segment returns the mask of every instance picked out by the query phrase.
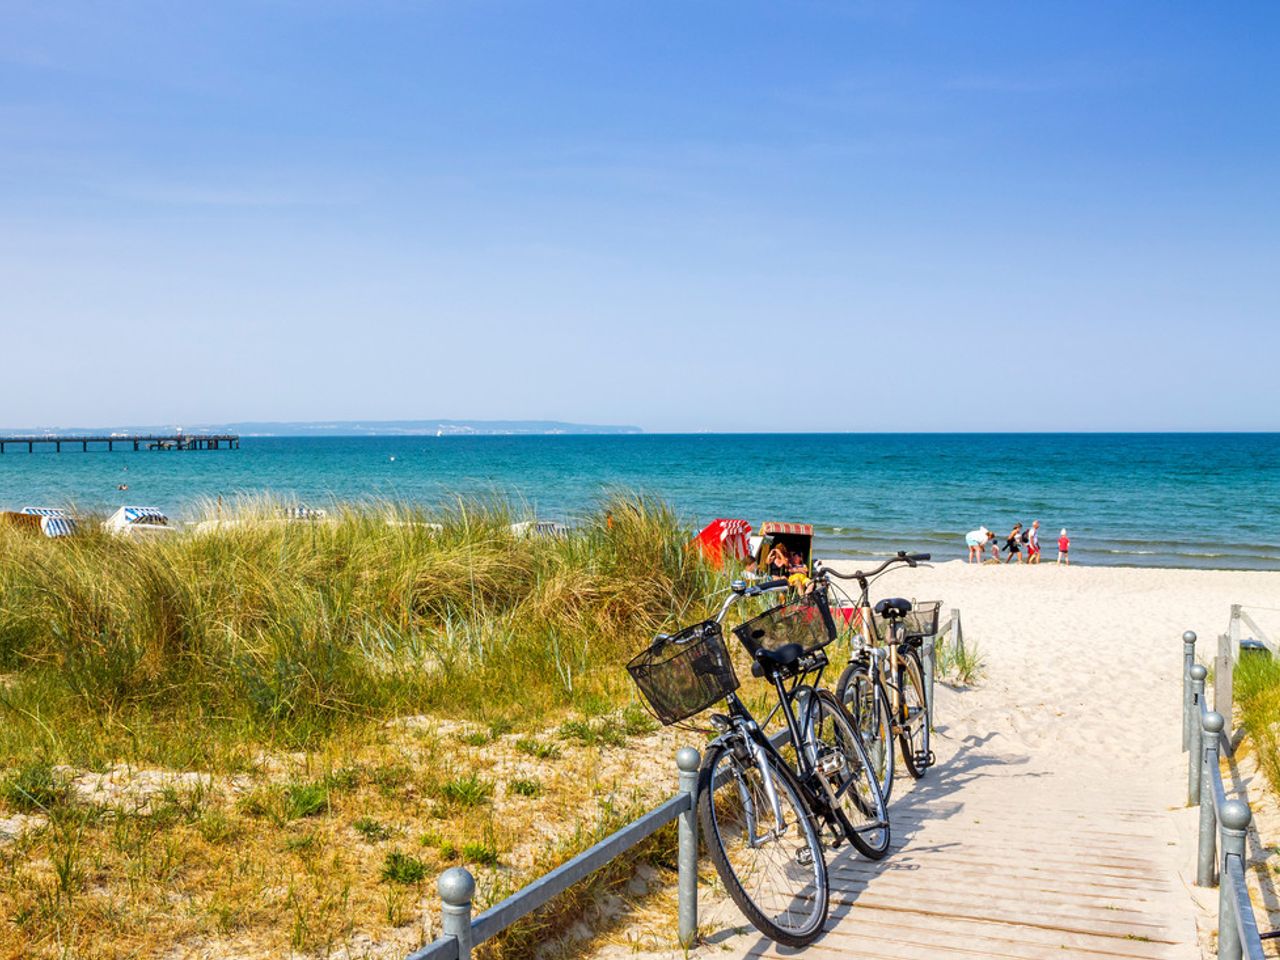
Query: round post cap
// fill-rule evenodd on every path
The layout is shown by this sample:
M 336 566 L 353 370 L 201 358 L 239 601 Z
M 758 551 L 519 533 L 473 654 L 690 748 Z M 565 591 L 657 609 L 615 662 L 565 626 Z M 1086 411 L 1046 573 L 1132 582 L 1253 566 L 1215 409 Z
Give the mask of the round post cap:
M 475 891 L 475 882 L 470 872 L 463 867 L 452 867 L 442 873 L 438 880 L 438 892 L 444 902 L 453 906 L 463 906 L 470 903 Z
M 686 772 L 694 772 L 698 770 L 700 763 L 700 753 L 693 747 L 685 746 L 677 750 L 676 755 L 676 762 L 679 770 Z
M 1202 722 L 1202 727 L 1204 731 L 1211 733 L 1219 733 L 1224 729 L 1225 723 L 1223 716 L 1219 713 L 1215 711 L 1210 711 L 1204 715 Z
M 1247 804 L 1237 799 L 1231 799 L 1224 804 L 1219 813 L 1221 823 L 1226 828 L 1234 830 L 1244 830 L 1251 821 L 1251 812 Z
M 1197 636 L 1195 632 L 1190 630 L 1186 630 L 1183 635 L 1183 642 L 1189 644 L 1193 644 L 1196 642 Z
M 1202 664 L 1193 664 L 1191 667 L 1189 672 L 1190 676 L 1193 681 L 1204 681 L 1207 675 L 1207 670 Z

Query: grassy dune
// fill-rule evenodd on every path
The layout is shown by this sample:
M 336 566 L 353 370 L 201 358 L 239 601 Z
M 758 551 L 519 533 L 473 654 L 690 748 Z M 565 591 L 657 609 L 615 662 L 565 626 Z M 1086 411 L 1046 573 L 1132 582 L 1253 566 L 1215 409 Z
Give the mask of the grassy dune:
M 481 871 L 481 900 L 492 900 L 631 814 L 648 800 L 642 777 L 629 784 L 628 771 L 653 756 L 659 791 L 669 790 L 670 745 L 637 706 L 623 664 L 651 633 L 671 619 L 690 620 L 717 583 L 663 504 L 634 497 L 615 499 L 566 539 L 518 539 L 500 505 L 468 503 L 431 515 L 395 504 L 341 509 L 327 522 L 278 523 L 271 504 L 259 504 L 198 532 L 138 543 L 95 533 L 57 542 L 0 527 L 0 957 L 158 956 L 173 945 L 227 944 L 226 955 L 327 954 L 343 946 L 412 946 L 429 934 L 434 876 L 450 863 L 466 862 Z M 553 914 L 512 933 L 508 956 L 558 928 Z M 660 863 L 668 852 L 661 841 L 649 852 Z

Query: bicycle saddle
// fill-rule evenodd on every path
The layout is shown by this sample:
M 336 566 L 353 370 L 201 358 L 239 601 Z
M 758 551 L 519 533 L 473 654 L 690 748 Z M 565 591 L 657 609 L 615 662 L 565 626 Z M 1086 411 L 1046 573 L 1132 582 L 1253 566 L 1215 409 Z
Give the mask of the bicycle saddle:
M 801 644 L 792 642 L 785 644 L 775 649 L 759 648 L 755 654 L 756 658 L 764 663 L 779 667 L 786 667 L 798 661 L 804 653 L 804 648 Z
M 912 609 L 912 605 L 908 600 L 901 598 L 887 598 L 878 602 L 874 608 L 874 612 L 878 615 L 885 618 L 904 618 Z

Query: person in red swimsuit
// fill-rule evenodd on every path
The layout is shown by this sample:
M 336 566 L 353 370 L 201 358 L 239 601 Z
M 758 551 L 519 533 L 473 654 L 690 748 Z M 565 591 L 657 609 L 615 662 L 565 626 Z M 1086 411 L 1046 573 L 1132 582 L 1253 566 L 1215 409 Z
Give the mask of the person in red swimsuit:
M 1062 528 L 1058 541 L 1058 552 L 1057 563 L 1062 564 L 1069 565 L 1069 552 L 1070 540 L 1067 534 L 1066 528 Z

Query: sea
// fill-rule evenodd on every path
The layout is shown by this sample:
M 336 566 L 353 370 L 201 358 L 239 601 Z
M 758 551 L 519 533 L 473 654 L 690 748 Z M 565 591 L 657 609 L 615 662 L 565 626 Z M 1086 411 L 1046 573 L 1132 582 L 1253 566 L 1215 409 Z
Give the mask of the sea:
M 1003 538 L 1015 522 L 1040 521 L 1045 560 L 1053 561 L 1060 529 L 1068 529 L 1073 563 L 1237 569 L 1280 569 L 1280 434 L 799 434 L 306 437 L 244 437 L 237 451 L 94 451 L 10 448 L 0 458 L 0 509 L 66 505 L 81 513 L 109 513 L 123 504 L 158 507 L 178 522 L 194 518 L 202 501 L 266 494 L 318 508 L 342 501 L 399 500 L 433 506 L 459 497 L 505 497 L 522 515 L 571 524 L 616 491 L 638 492 L 666 499 L 691 530 L 719 517 L 813 523 L 818 557 L 879 556 L 901 549 L 931 552 L 937 560 L 965 557 L 964 533 L 985 524 Z

